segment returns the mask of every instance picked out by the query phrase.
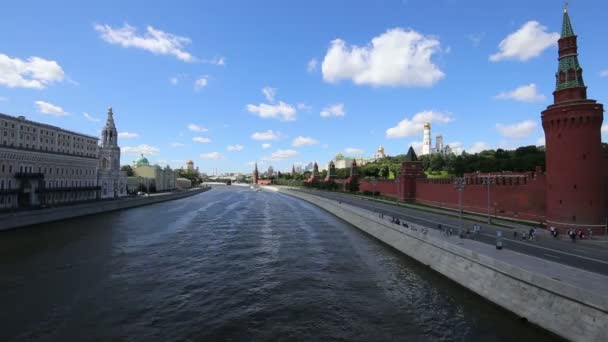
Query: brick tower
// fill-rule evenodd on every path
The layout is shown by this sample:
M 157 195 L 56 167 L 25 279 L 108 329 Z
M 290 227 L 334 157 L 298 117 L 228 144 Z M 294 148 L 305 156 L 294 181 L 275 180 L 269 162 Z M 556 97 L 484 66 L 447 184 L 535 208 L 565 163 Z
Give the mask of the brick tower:
M 259 176 L 258 168 L 257 166 L 257 162 L 255 162 L 255 166 L 253 174 L 253 179 L 252 183 L 254 184 L 258 184 Z
M 601 127 L 603 119 L 603 106 L 594 100 L 588 99 L 577 51 L 577 37 L 573 31 L 567 7 L 563 14 L 563 23 L 561 36 L 558 41 L 559 49 L 559 66 L 556 75 L 556 88 L 554 92 L 554 103 L 542 112 L 542 123 L 546 138 L 547 208 L 547 225 L 559 228 L 592 228 L 598 233 L 604 230 L 606 215 L 606 180 L 604 176 L 605 164 L 601 143 Z

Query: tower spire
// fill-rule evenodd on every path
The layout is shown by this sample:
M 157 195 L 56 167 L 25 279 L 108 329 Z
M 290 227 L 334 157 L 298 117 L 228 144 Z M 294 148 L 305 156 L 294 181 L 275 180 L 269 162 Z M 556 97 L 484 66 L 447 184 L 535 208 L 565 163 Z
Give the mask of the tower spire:
M 586 89 L 583 78 L 583 71 L 578 60 L 577 37 L 574 33 L 569 14 L 567 2 L 564 8 L 562 30 L 561 36 L 558 41 L 559 49 L 559 62 L 558 69 L 556 73 L 556 88 L 554 92 L 554 104 L 570 101 L 585 99 L 587 98 Z

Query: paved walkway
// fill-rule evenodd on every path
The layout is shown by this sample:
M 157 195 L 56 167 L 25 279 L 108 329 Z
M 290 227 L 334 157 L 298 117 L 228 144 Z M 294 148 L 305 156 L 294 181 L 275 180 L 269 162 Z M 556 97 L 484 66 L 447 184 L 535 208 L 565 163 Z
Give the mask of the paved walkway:
M 461 239 L 456 235 L 446 236 L 441 232 L 417 223 L 407 221 L 409 226 L 419 231 L 424 227 L 429 228 L 426 233 L 435 238 L 491 258 L 519 268 L 534 274 L 543 276 L 574 287 L 587 293 L 589 297 L 589 302 L 599 304 L 604 310 L 608 310 L 608 276 L 584 270 L 559 263 L 516 252 L 508 249 L 497 250 L 493 245 L 470 239 Z M 347 210 L 375 221 L 379 220 L 379 213 L 364 209 L 358 206 L 336 201 L 336 204 Z M 408 230 L 407 228 L 391 223 L 391 217 L 385 215 L 383 220 L 387 226 L 395 225 L 396 230 Z M 290 192 L 289 190 L 281 192 Z

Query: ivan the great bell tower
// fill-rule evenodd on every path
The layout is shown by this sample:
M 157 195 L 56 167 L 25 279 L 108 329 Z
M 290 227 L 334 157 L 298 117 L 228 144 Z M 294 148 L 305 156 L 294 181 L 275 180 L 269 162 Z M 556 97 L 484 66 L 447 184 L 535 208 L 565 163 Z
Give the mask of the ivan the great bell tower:
M 587 89 L 583 80 L 583 71 L 578 61 L 577 38 L 572 28 L 567 6 L 564 10 L 561 36 L 558 41 L 559 49 L 559 64 L 556 76 L 556 88 L 554 92 L 554 103 L 542 112 L 542 123 L 545 134 L 546 146 L 546 172 L 547 176 L 546 209 L 547 226 L 562 228 L 592 229 L 603 232 L 606 219 L 606 163 L 601 144 L 601 127 L 603 119 L 603 105 L 587 98 Z

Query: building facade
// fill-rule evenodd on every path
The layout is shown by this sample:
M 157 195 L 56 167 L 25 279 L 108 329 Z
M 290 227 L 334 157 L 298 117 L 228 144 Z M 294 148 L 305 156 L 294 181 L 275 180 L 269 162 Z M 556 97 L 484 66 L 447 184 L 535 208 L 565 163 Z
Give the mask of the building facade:
M 175 190 L 177 185 L 178 171 L 172 169 L 167 165 L 164 169 L 158 165 L 150 165 L 149 161 L 142 154 L 138 160 L 134 161 L 132 168 L 134 176 L 128 178 L 128 184 L 129 192 L 136 192 L 142 190 L 149 192 L 162 192 Z
M 101 198 L 118 197 L 125 195 L 126 180 L 119 172 L 120 149 L 117 145 L 115 126 L 113 129 L 111 145 L 98 146 L 98 138 L 49 125 L 28 120 L 22 116 L 16 117 L 0 113 L 0 209 L 34 208 L 74 202 L 93 200 Z M 103 196 L 101 183 L 111 184 L 112 188 L 105 187 L 113 196 Z M 108 168 L 100 173 L 103 165 Z M 111 126 L 115 125 L 111 119 Z

